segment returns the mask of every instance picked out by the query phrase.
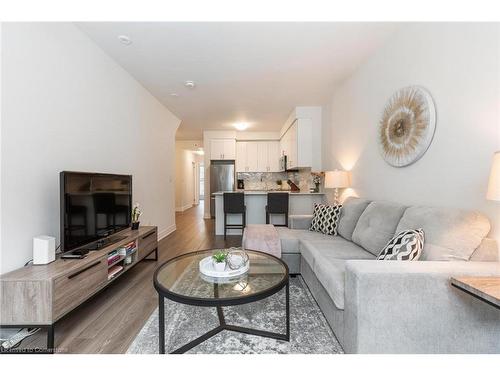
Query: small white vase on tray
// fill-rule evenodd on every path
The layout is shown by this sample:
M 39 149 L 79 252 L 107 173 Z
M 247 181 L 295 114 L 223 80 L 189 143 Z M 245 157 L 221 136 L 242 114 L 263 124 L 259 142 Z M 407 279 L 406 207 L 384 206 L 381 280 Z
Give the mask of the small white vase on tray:
M 217 272 L 221 272 L 225 271 L 226 266 L 226 262 L 215 262 L 214 260 L 213 264 L 214 270 Z

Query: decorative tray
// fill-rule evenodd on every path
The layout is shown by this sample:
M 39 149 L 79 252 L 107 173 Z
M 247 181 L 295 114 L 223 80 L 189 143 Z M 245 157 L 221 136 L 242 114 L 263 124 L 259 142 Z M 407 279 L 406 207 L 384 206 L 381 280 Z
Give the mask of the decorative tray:
M 212 255 L 202 259 L 199 263 L 199 269 L 201 273 L 205 275 L 210 277 L 221 278 L 228 278 L 238 276 L 246 273 L 249 269 L 250 262 L 247 261 L 245 265 L 239 269 L 231 270 L 227 264 L 225 270 L 221 272 L 216 271 L 213 265 Z

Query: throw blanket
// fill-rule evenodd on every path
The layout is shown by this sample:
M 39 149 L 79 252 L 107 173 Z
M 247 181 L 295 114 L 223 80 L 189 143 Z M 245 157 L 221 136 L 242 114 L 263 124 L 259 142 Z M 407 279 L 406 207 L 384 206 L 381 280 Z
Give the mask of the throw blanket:
M 254 250 L 265 252 L 275 256 L 281 259 L 281 243 L 277 229 L 272 224 L 250 224 L 245 227 L 243 235 L 242 244 L 243 249 Z

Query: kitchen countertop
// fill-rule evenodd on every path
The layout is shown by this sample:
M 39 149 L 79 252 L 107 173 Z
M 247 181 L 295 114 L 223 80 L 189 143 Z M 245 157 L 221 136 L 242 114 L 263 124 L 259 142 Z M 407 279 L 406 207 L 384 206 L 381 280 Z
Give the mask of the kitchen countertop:
M 317 193 L 305 192 L 295 192 L 287 191 L 273 190 L 267 191 L 261 190 L 263 191 L 246 190 L 248 191 L 243 191 L 245 195 L 267 195 L 267 193 L 279 192 L 283 192 L 288 193 L 291 195 L 323 195 L 326 193 L 321 192 Z M 212 194 L 212 195 L 217 196 L 221 196 L 224 192 L 225 191 L 220 191 Z

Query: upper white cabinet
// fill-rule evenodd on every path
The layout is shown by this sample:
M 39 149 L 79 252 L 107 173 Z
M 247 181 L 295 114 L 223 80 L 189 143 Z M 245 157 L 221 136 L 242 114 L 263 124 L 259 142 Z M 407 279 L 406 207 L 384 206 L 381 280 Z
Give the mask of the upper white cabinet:
M 236 168 L 236 172 L 246 172 L 247 166 L 247 146 L 248 142 L 236 142 L 236 161 L 235 166 Z
M 312 138 L 311 119 L 296 119 L 286 131 L 280 141 L 280 147 L 282 151 L 282 154 L 287 156 L 287 169 L 291 169 L 311 167 L 312 165 Z
M 236 160 L 236 143 L 235 139 L 211 139 L 210 144 L 210 154 L 211 160 Z
M 236 172 L 279 172 L 279 160 L 280 154 L 279 145 L 279 141 L 238 141 L 236 148 L 237 152 L 236 159 Z
M 257 142 L 254 143 L 257 143 L 257 155 L 256 153 L 257 167 L 258 171 L 262 172 L 266 172 L 269 170 L 268 155 L 268 146 L 267 142 L 261 141 Z
M 247 170 L 249 172 L 259 172 L 258 155 L 258 143 L 256 142 L 247 142 L 246 164 Z
M 280 170 L 279 159 L 281 155 L 280 154 L 280 142 L 278 141 L 271 141 L 269 142 L 268 143 L 268 162 L 269 172 L 279 172 Z
M 287 155 L 287 169 L 310 168 L 316 171 L 321 171 L 321 107 L 297 107 L 292 113 L 282 129 L 280 141 L 280 156 Z

